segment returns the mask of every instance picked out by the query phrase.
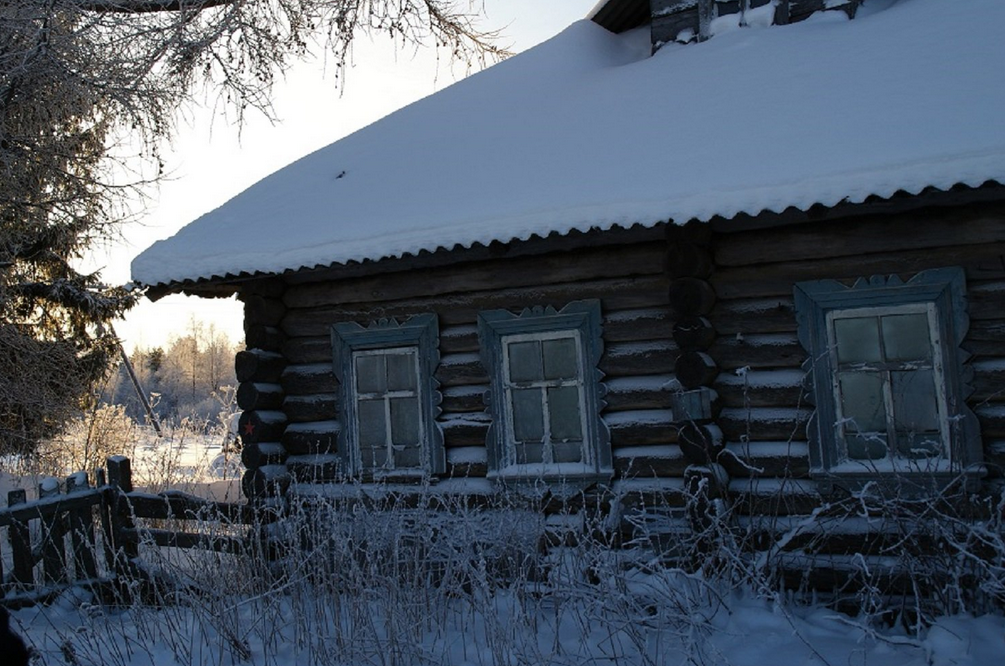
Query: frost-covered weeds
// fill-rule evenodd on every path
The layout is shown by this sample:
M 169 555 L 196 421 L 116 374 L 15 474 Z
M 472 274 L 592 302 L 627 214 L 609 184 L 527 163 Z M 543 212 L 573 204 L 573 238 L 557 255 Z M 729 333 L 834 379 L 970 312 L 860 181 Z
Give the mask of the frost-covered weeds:
M 620 532 L 623 517 L 605 500 L 592 503 L 578 497 L 546 518 L 539 501 L 518 495 L 507 499 L 447 497 L 428 488 L 403 495 L 386 492 L 377 497 L 360 489 L 349 497 L 301 498 L 276 507 L 276 521 L 248 528 L 210 519 L 200 531 L 225 537 L 245 532 L 253 537 L 238 555 L 143 547 L 144 564 L 165 585 L 133 587 L 136 598 L 121 608 L 77 602 L 83 621 L 71 631 L 56 623 L 36 644 L 47 663 L 162 664 L 167 657 L 181 664 L 229 663 L 282 664 L 599 664 L 730 663 L 720 636 L 735 620 L 739 599 L 789 626 L 809 655 L 816 655 L 818 636 L 806 635 L 797 597 L 783 589 L 783 580 L 825 549 L 827 540 L 860 538 L 863 555 L 831 558 L 848 576 L 839 596 L 858 605 L 847 619 L 859 636 L 879 636 L 881 621 L 908 620 L 917 633 L 899 633 L 895 642 L 918 646 L 926 624 L 947 613 L 986 613 L 1005 609 L 1001 503 L 980 517 L 951 512 L 939 502 L 916 505 L 887 498 L 882 518 L 864 493 L 843 505 L 826 505 L 812 516 L 769 524 L 740 520 L 726 506 L 701 535 L 677 531 L 675 548 L 652 548 L 668 537 L 644 530 L 674 528 L 678 507 L 663 507 L 664 521 L 635 520 L 634 534 Z M 866 535 L 884 526 L 895 537 L 876 541 Z

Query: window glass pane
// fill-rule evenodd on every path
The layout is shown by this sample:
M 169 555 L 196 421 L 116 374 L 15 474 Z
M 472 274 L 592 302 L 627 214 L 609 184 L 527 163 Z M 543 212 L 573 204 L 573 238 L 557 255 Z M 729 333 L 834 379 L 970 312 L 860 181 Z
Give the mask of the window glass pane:
M 900 361 L 929 359 L 932 353 L 928 317 L 926 313 L 915 313 L 911 314 L 882 316 L 883 336 L 887 361 Z
M 894 409 L 894 427 L 899 432 L 937 432 L 939 428 L 938 406 L 933 372 L 930 368 L 913 371 L 897 371 L 891 373 L 891 386 Z
M 360 453 L 361 455 L 361 464 L 364 469 L 378 469 L 385 466 L 387 462 L 387 448 L 382 446 L 373 448 L 369 447 L 361 447 Z
M 575 338 L 559 338 L 561 339 L 547 340 L 543 341 L 544 375 L 545 379 L 575 379 L 578 375 L 578 369 L 576 343 Z
M 575 386 L 548 388 L 548 402 L 550 415 L 551 441 L 574 440 L 580 440 L 582 436 L 579 400 L 579 388 Z
M 945 453 L 940 433 L 907 433 L 897 432 L 897 453 L 904 458 L 915 459 L 921 459 L 942 458 Z
M 543 444 L 539 443 L 519 443 L 515 445 L 515 464 L 543 463 Z
M 847 372 L 839 374 L 840 389 L 843 415 L 848 422 L 844 425 L 847 431 L 868 432 L 886 432 L 887 428 L 882 376 L 878 373 L 862 372 Z
M 393 452 L 394 468 L 399 469 L 418 468 L 422 466 L 421 461 L 421 448 L 414 446 L 410 446 L 399 449 L 395 449 Z
M 887 438 L 885 434 L 848 434 L 846 437 L 846 442 L 848 458 L 852 460 L 877 460 L 887 458 Z
M 392 353 L 386 355 L 387 371 L 387 385 L 388 391 L 411 391 L 416 389 L 416 378 L 415 355 L 411 353 Z
M 554 462 L 558 463 L 567 462 L 582 462 L 582 444 L 579 442 L 559 442 L 553 443 L 552 447 Z
M 360 446 L 386 446 L 386 426 L 383 400 L 361 400 L 357 402 Z
M 838 361 L 842 363 L 867 362 L 881 361 L 877 323 L 877 317 L 859 317 L 836 319 L 833 322 L 837 347 Z
M 517 382 L 536 381 L 542 379 L 543 373 L 540 341 L 527 341 L 525 342 L 516 342 L 508 344 L 510 382 Z
M 391 430 L 392 444 L 399 445 L 416 445 L 420 442 L 419 431 L 419 402 L 417 398 L 395 398 L 390 400 Z
M 512 400 L 515 440 L 519 442 L 540 442 L 544 437 L 543 420 L 542 393 L 540 389 L 516 389 L 511 391 Z
M 384 393 L 386 389 L 386 373 L 385 356 L 378 354 L 360 354 L 355 357 L 357 389 L 358 393 Z

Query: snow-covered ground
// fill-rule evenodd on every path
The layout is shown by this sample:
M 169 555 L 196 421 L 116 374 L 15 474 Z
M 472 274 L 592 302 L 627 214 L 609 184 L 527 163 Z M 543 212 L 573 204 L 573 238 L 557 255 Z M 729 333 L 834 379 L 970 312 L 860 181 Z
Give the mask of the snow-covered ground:
M 944 617 L 918 638 L 896 630 L 866 630 L 854 619 L 819 606 L 783 607 L 755 598 L 732 595 L 721 605 L 698 608 L 696 617 L 674 617 L 672 608 L 654 608 L 644 617 L 597 618 L 603 615 L 604 590 L 598 586 L 596 599 L 567 600 L 564 604 L 551 604 L 547 599 L 521 600 L 502 592 L 478 614 L 457 601 L 454 608 L 430 608 L 427 626 L 388 626 L 377 603 L 365 617 L 346 618 L 361 609 L 330 607 L 325 614 L 316 602 L 281 596 L 272 600 L 238 599 L 223 605 L 216 620 L 207 623 L 206 608 L 101 607 L 90 602 L 84 595 L 67 593 L 51 606 L 23 609 L 12 613 L 12 624 L 39 655 L 36 664 L 168 665 L 268 664 L 423 665 L 480 666 L 492 664 L 563 665 L 694 664 L 764 666 L 830 665 L 835 666 L 993 666 L 1005 663 L 1005 620 L 1001 617 Z M 306 611 L 316 617 L 296 617 Z

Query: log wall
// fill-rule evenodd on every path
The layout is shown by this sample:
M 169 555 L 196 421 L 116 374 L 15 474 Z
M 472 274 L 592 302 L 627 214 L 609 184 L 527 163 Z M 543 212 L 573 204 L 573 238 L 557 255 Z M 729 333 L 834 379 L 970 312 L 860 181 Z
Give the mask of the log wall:
M 804 391 L 801 365 L 807 356 L 798 341 L 793 296 L 794 282 L 832 278 L 849 283 L 863 276 L 897 274 L 906 280 L 922 270 L 959 265 L 966 271 L 971 325 L 965 342 L 974 391 L 968 402 L 981 421 L 990 476 L 1001 478 L 1005 455 L 1005 221 L 1000 203 L 977 204 L 928 208 L 746 230 L 735 222 L 717 221 L 608 236 L 539 239 L 433 262 L 429 257 L 385 261 L 365 271 L 366 265 L 295 273 L 245 286 L 247 349 L 237 359 L 245 459 L 249 469 L 246 489 L 280 489 L 290 482 L 324 482 L 337 477 L 339 416 L 330 335 L 334 323 L 435 313 L 439 319 L 441 361 L 435 373 L 442 395 L 440 423 L 447 451 L 448 477 L 485 476 L 485 440 L 490 421 L 483 398 L 490 382 L 478 351 L 477 313 L 484 310 L 549 305 L 559 308 L 574 300 L 599 298 L 602 302 L 604 351 L 600 364 L 607 390 L 602 417 L 610 430 L 616 482 L 674 493 L 686 489 L 685 470 L 709 465 L 721 491 L 744 513 L 775 512 L 801 514 L 820 503 L 809 470 L 806 424 L 812 412 Z
M 435 375 L 443 396 L 438 423 L 444 434 L 449 477 L 486 475 L 485 440 L 490 421 L 483 398 L 490 381 L 481 361 L 477 330 L 477 313 L 503 307 L 516 312 L 533 305 L 563 306 L 571 301 L 599 298 L 602 302 L 604 350 L 600 365 L 608 391 L 602 416 L 610 429 L 617 475 L 680 476 L 684 466 L 675 446 L 677 430 L 671 423 L 670 406 L 677 350 L 669 301 L 668 245 L 662 228 L 632 233 L 625 241 L 563 250 L 563 240 L 537 239 L 538 253 L 514 252 L 518 256 L 482 259 L 454 265 L 420 266 L 407 271 L 408 259 L 397 260 L 401 265 L 379 274 L 357 274 L 339 280 L 331 268 L 317 273 L 314 281 L 308 271 L 294 274 L 283 283 L 278 297 L 272 283 L 270 292 L 245 295 L 249 348 L 253 337 L 260 346 L 241 353 L 238 359 L 241 406 L 247 410 L 241 424 L 245 445 L 255 447 L 244 459 L 265 466 L 284 463 L 293 482 L 325 482 L 337 477 L 338 434 L 342 426 L 336 398 L 339 389 L 332 367 L 331 326 L 351 320 L 365 325 L 376 319 L 392 317 L 402 321 L 412 315 L 431 312 L 439 318 L 441 360 Z
M 764 500 L 777 491 L 776 479 L 787 479 L 789 500 L 782 503 L 781 511 L 798 513 L 816 504 L 812 483 L 808 484 L 808 447 L 804 426 L 813 409 L 805 400 L 800 367 L 807 356 L 796 336 L 793 284 L 803 280 L 834 279 L 850 284 L 860 277 L 897 274 L 906 281 L 925 269 L 961 265 L 967 276 L 970 328 L 963 347 L 973 355 L 967 365 L 973 373 L 973 394 L 967 401 L 981 422 L 986 461 L 991 478 L 1002 476 L 1005 405 L 1005 212 L 1000 204 L 990 203 L 958 207 L 930 208 L 902 214 L 866 216 L 739 232 L 733 223 L 712 223 L 715 270 L 710 277 L 717 299 L 708 317 L 718 335 L 707 352 L 722 370 L 712 384 L 723 407 L 717 421 L 726 441 L 722 463 L 734 478 L 730 485 L 734 499 L 751 514 L 765 510 Z

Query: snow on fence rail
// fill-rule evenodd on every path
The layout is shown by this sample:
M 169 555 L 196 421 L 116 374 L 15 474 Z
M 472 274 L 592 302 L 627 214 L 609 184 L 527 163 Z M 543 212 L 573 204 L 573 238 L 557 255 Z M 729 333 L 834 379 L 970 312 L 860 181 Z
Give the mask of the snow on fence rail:
M 122 455 L 107 458 L 106 469 L 96 470 L 94 488 L 85 472 L 79 472 L 68 477 L 63 485 L 55 478 L 44 479 L 37 487 L 37 498 L 29 502 L 24 488 L 8 492 L 6 508 L 0 509 L 0 604 L 22 605 L 37 602 L 75 585 L 106 589 L 115 583 L 127 581 L 142 575 L 142 568 L 137 565 L 141 547 L 196 549 L 220 552 L 241 552 L 249 546 L 249 537 L 238 530 L 205 532 L 206 524 L 241 526 L 258 524 L 264 516 L 249 504 L 216 502 L 175 491 L 153 494 L 138 492 L 133 489 L 130 460 Z M 168 523 L 176 529 L 166 529 L 162 523 Z

